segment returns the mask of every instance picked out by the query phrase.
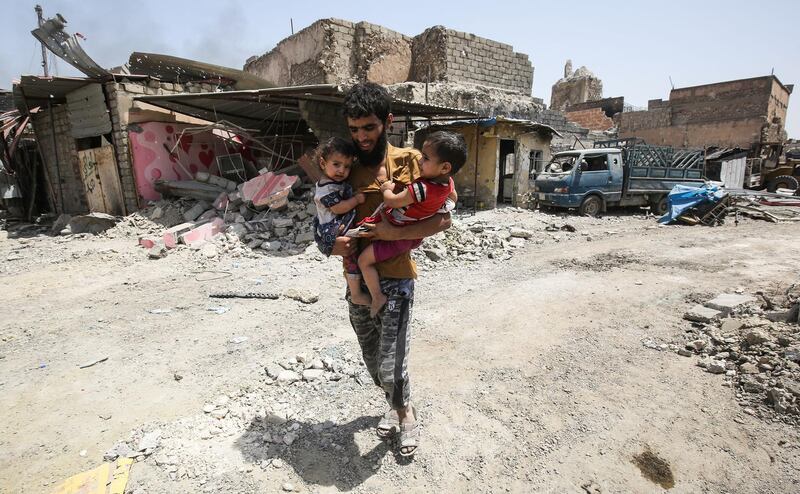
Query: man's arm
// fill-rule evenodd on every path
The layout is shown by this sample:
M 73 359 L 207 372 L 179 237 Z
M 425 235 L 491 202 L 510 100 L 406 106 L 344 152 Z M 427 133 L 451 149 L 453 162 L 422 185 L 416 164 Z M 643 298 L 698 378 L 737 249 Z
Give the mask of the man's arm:
M 450 214 L 437 214 L 429 218 L 410 225 L 400 227 L 392 225 L 385 217 L 384 213 L 380 213 L 384 216 L 381 222 L 374 224 L 364 224 L 363 226 L 370 230 L 361 236 L 378 240 L 409 240 L 420 239 L 434 235 L 449 228 L 452 223 Z

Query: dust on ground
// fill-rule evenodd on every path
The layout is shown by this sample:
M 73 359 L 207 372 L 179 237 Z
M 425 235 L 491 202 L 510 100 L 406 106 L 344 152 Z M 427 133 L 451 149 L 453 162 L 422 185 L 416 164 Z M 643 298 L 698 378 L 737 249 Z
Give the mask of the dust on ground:
M 400 458 L 395 444 L 378 440 L 373 430 L 387 405 L 365 372 L 347 317 L 340 264 L 309 249 L 290 254 L 223 243 L 211 254 L 182 247 L 155 261 L 136 245 L 136 228 L 107 235 L 53 237 L 32 231 L 2 233 L 0 275 L 5 286 L 6 316 L 0 324 L 0 492 L 49 492 L 61 480 L 117 454 L 136 457 L 127 491 L 138 494 L 189 492 L 572 492 L 650 492 L 660 489 L 630 460 L 648 447 L 669 465 L 675 484 L 670 492 L 790 492 L 798 490 L 800 435 L 788 418 L 797 407 L 798 365 L 787 356 L 799 341 L 795 324 L 773 321 L 721 335 L 721 319 L 698 325 L 682 318 L 695 302 L 740 289 L 745 294 L 780 294 L 798 279 L 797 225 L 749 221 L 718 227 L 657 227 L 653 218 L 634 213 L 595 219 L 505 208 L 458 218 L 450 231 L 427 240 L 416 255 L 421 267 L 414 309 L 411 374 L 414 397 L 423 426 L 421 447 L 412 461 Z M 208 298 L 215 292 L 270 292 L 275 298 Z M 758 300 L 739 317 L 767 317 Z

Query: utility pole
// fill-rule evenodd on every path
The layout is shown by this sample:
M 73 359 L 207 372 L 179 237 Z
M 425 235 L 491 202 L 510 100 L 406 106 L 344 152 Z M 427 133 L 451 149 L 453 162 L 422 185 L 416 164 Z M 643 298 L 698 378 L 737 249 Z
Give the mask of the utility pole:
M 43 73 L 45 77 L 49 77 L 49 73 L 47 61 L 47 54 L 46 49 L 44 43 L 40 43 L 41 45 L 42 57 L 42 61 Z M 42 6 L 36 4 L 35 9 L 38 20 L 38 26 L 42 27 L 44 23 Z

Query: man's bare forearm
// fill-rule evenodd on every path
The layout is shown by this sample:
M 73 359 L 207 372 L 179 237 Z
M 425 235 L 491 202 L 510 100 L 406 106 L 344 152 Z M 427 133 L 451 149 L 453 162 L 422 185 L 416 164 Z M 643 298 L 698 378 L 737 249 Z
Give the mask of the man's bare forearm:
M 392 238 L 394 240 L 409 240 L 425 238 L 436 234 L 447 229 L 451 226 L 452 222 L 449 214 L 437 214 L 432 217 L 414 224 L 401 227 L 394 227 Z

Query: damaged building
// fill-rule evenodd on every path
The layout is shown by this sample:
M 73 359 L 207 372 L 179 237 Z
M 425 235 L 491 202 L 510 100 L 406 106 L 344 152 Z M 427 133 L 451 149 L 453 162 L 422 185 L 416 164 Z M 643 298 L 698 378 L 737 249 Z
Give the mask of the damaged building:
M 654 99 L 649 101 L 647 110 L 622 113 L 619 123 L 619 134 L 621 138 L 630 137 L 644 138 L 650 144 L 683 147 L 703 148 L 713 146 L 749 149 L 753 147 L 769 143 L 778 143 L 787 140 L 784 128 L 789 99 L 793 86 L 784 84 L 774 75 L 672 89 L 668 100 Z

